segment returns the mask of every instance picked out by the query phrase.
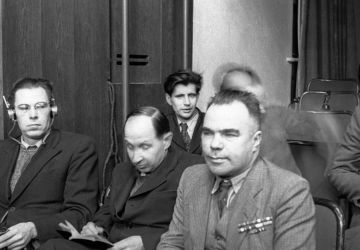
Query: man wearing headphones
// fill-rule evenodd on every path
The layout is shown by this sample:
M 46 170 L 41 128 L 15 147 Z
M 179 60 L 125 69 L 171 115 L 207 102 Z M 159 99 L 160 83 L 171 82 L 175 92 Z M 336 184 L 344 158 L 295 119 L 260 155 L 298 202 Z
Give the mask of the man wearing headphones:
M 69 221 L 79 229 L 91 218 L 97 207 L 98 183 L 97 155 L 93 141 L 88 137 L 82 135 L 65 132 L 52 128 L 54 118 L 57 113 L 57 107 L 54 100 L 51 82 L 44 79 L 24 78 L 14 83 L 9 98 L 9 103 L 4 99 L 10 117 L 21 132 L 17 135 L 10 130 L 8 139 L 0 142 L 0 160 L 1 164 L 0 173 L 0 221 L 3 231 L 0 237 L 0 249 L 7 247 L 7 249 L 29 249 L 36 248 L 43 242 L 51 238 L 62 237 L 57 230 L 59 222 Z

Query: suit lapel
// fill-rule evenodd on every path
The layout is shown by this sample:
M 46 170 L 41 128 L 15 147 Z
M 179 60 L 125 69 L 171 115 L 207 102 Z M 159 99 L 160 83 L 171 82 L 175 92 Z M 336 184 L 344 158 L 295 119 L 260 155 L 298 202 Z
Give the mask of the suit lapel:
M 173 143 L 174 143 L 179 147 L 186 151 L 185 143 L 184 142 L 180 132 L 176 115 L 174 112 L 172 112 L 169 120 L 170 124 L 171 130 L 173 133 Z
M 198 183 L 196 192 L 193 192 L 192 197 L 190 200 L 195 201 L 190 203 L 189 221 L 190 225 L 189 227 L 191 231 L 194 230 L 194 235 L 196 235 L 196 240 L 192 243 L 194 243 L 194 249 L 204 249 L 205 245 L 206 235 L 208 223 L 208 219 L 210 210 L 211 192 L 214 182 L 215 178 L 208 170 L 205 174 L 207 175 L 207 178 L 201 178 L 197 181 Z
M 122 211 L 131 191 L 133 186 L 136 179 L 136 172 L 135 167 L 130 164 L 132 163 L 125 163 L 124 165 L 120 165 L 116 166 L 117 170 L 115 172 L 114 170 L 114 175 L 112 179 L 112 183 L 113 182 L 119 183 L 119 185 L 112 185 L 112 188 L 118 188 L 116 189 L 112 189 L 111 192 L 113 192 L 114 201 L 116 214 L 120 214 L 121 216 Z
M 190 148 L 190 152 L 194 152 L 195 150 L 201 146 L 201 131 L 203 123 L 204 115 L 200 110 L 198 110 L 198 114 L 199 114 L 196 125 L 194 131 L 191 141 Z
M 10 189 L 10 180 L 12 173 L 12 171 L 16 163 L 17 158 L 19 149 L 19 145 L 17 143 L 10 141 L 11 142 L 6 142 L 6 147 L 1 157 L 1 161 L 7 165 L 3 165 L 0 169 L 0 176 L 2 176 L 6 183 L 1 183 L 4 188 L 4 193 L 9 201 L 10 199 L 11 194 Z
M 178 156 L 177 153 L 170 148 L 165 158 L 158 168 L 145 179 L 145 181 L 141 187 L 134 193 L 132 197 L 134 197 L 150 191 L 156 188 L 166 181 L 169 173 L 174 170 L 177 165 L 178 160 Z
M 201 131 L 203 123 L 204 115 L 199 109 L 197 109 L 199 115 L 197 121 L 192 138 L 190 144 L 190 152 L 194 152 L 195 150 L 201 146 Z M 171 117 L 170 125 L 171 127 L 171 131 L 173 131 L 173 141 L 174 143 L 185 151 L 186 151 L 186 147 L 180 132 L 176 115 L 173 111 Z
M 259 209 L 258 204 L 258 199 L 261 192 L 264 186 L 266 181 L 264 178 L 264 173 L 265 167 L 262 160 L 258 159 L 252 170 L 251 169 L 239 192 L 236 196 L 234 201 L 235 203 L 231 213 L 227 233 L 228 231 L 227 240 L 227 249 L 238 249 L 247 235 L 247 233 L 239 233 L 238 228 L 239 224 L 257 219 L 256 216 Z
M 12 203 L 24 190 L 31 182 L 46 164 L 47 162 L 58 154 L 61 153 L 61 149 L 56 149 L 55 147 L 60 139 L 60 132 L 56 131 L 52 131 L 47 140 L 46 143 L 39 148 L 37 153 L 34 155 L 29 164 L 21 175 L 16 185 L 13 193 L 11 197 Z

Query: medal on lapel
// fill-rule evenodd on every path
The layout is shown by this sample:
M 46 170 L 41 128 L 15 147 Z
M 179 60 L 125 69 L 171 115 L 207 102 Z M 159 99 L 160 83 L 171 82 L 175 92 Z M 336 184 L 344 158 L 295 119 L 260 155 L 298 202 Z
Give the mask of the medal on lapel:
M 238 232 L 241 233 L 248 232 L 251 234 L 258 233 L 264 231 L 265 231 L 265 227 L 270 225 L 274 222 L 272 220 L 273 218 L 271 217 L 264 217 L 266 218 L 261 218 L 250 221 L 245 222 L 238 225 Z

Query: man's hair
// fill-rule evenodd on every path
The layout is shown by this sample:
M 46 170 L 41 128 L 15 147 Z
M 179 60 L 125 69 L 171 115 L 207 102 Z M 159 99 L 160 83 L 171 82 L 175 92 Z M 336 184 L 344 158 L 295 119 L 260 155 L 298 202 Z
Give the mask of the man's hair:
M 127 122 L 129 118 L 137 116 L 141 116 L 141 115 L 150 117 L 154 128 L 155 130 L 156 135 L 158 138 L 167 133 L 170 132 L 170 127 L 168 119 L 166 117 L 161 111 L 154 107 L 150 106 L 142 106 L 144 107 L 139 107 L 135 109 L 130 113 L 128 114 L 126 118 L 126 122 Z
M 255 96 L 251 93 L 243 91 L 236 90 L 230 89 L 224 89 L 217 93 L 211 100 L 208 106 L 208 108 L 212 106 L 213 105 L 221 105 L 230 104 L 236 101 L 243 103 L 246 107 L 250 115 L 256 122 L 259 127 L 260 127 L 261 123 L 261 112 L 259 104 L 259 102 Z
M 25 77 L 20 79 L 15 82 L 14 83 L 9 95 L 8 100 L 11 106 L 13 107 L 15 102 L 15 95 L 18 90 L 23 89 L 27 89 L 36 88 L 40 87 L 44 89 L 49 99 L 50 105 L 52 104 L 53 98 L 53 89 L 52 84 L 53 83 L 48 80 L 40 78 L 37 78 Z
M 232 73 L 239 73 L 247 75 L 251 80 L 251 84 L 254 86 L 260 86 L 262 85 L 261 80 L 258 74 L 251 68 L 249 66 L 233 65 L 234 66 L 226 70 L 223 74 L 221 78 L 220 86 L 220 90 L 221 90 L 225 89 L 223 88 L 224 80 L 226 76 Z
M 196 93 L 199 93 L 202 83 L 202 76 L 199 74 L 190 70 L 186 69 L 187 70 L 180 70 L 176 72 L 169 75 L 166 79 L 163 86 L 164 88 L 165 93 L 169 94 L 171 96 L 176 86 L 176 85 L 181 84 L 186 86 L 189 84 L 194 84 L 196 88 Z

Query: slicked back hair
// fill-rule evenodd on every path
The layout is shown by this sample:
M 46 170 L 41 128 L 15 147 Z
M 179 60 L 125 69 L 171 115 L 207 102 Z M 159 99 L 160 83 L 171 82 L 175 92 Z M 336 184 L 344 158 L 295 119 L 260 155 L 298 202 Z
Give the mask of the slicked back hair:
M 170 132 L 170 127 L 168 119 L 166 117 L 161 111 L 154 107 L 150 106 L 142 106 L 144 107 L 139 107 L 135 109 L 130 113 L 127 116 L 126 120 L 127 122 L 129 118 L 142 115 L 145 116 L 150 117 L 157 137 L 159 138 L 163 135 L 169 132 Z

